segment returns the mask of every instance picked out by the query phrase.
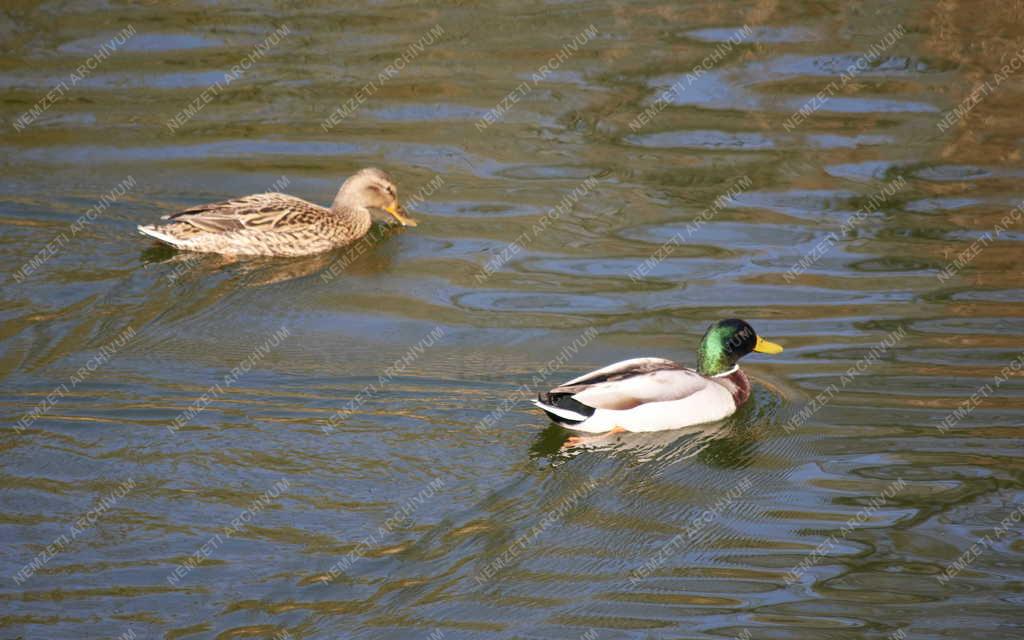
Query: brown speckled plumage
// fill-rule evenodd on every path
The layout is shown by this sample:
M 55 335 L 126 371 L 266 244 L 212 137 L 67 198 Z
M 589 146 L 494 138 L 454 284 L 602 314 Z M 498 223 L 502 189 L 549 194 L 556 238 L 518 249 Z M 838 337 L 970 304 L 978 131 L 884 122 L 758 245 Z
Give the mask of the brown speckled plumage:
M 139 226 L 139 231 L 179 249 L 233 255 L 272 256 L 302 256 L 320 253 L 352 243 L 365 235 L 372 225 L 371 208 L 384 209 L 402 224 L 415 225 L 398 204 L 396 189 L 387 174 L 377 169 L 364 169 L 345 181 L 329 209 L 283 193 L 263 193 L 195 207 L 162 217 L 172 222 L 162 225 Z

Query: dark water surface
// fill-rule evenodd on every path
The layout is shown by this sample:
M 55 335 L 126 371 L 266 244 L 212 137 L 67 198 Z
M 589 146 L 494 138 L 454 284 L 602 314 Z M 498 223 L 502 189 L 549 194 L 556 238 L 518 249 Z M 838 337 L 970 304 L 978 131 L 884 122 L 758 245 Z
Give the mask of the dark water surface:
M 1019 3 L 958 1 L 633 3 L 385 2 L 363 5 L 279 2 L 234 9 L 201 2 L 14 2 L 0 12 L 2 115 L 0 366 L 3 381 L 0 504 L 0 635 L 4 638 L 1024 638 L 1023 390 L 1024 308 L 1022 178 L 1024 10 Z M 622 357 L 657 354 L 690 363 L 706 325 L 721 317 L 742 317 L 787 350 L 744 361 L 756 387 L 750 403 L 723 425 L 626 437 L 600 449 L 558 453 L 564 437 L 525 401 L 536 389 Z M 371 164 L 391 171 L 422 225 L 403 232 L 385 229 L 371 246 L 301 261 L 190 260 L 153 246 L 134 229 L 175 208 L 275 188 L 327 204 L 346 175 Z

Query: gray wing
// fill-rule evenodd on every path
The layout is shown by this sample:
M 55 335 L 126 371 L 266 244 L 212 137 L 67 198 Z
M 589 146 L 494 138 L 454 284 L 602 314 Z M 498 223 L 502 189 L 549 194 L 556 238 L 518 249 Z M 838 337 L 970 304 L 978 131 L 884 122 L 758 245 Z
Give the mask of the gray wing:
M 625 410 L 651 402 L 684 399 L 706 388 L 711 383 L 697 372 L 669 360 L 658 358 L 636 358 L 616 363 L 569 381 L 549 391 L 549 396 L 568 394 L 576 401 L 593 408 Z

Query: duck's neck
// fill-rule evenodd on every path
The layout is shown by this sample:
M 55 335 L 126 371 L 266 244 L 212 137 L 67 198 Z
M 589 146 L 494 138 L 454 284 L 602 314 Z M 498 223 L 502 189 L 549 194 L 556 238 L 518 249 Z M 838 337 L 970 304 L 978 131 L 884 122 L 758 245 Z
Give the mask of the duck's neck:
M 339 193 L 330 207 L 331 212 L 343 220 L 356 236 L 361 236 L 368 232 L 372 225 L 372 217 L 368 209 L 364 207 L 357 207 L 349 205 L 342 198 L 342 194 Z
M 732 367 L 716 374 L 707 374 L 711 377 L 720 378 L 728 377 L 740 371 L 740 368 L 738 364 L 734 364 Z
M 352 212 L 360 210 L 366 211 L 365 207 L 360 206 L 350 193 L 346 191 L 344 184 L 338 192 L 333 200 L 330 209 L 336 213 L 349 214 Z
M 724 344 L 708 334 L 702 341 L 698 350 L 698 373 L 707 376 L 713 376 L 725 374 L 737 366 L 735 361 L 727 352 Z

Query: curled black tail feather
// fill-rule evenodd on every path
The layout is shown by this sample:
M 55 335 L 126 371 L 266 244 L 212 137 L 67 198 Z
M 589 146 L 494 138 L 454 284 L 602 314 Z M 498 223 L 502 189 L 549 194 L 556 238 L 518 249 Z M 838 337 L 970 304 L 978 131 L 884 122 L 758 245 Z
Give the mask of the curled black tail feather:
M 573 412 L 587 418 L 593 415 L 596 409 L 580 402 L 574 399 L 571 394 L 565 393 L 558 393 L 542 392 L 538 394 L 538 401 L 542 404 Z M 545 411 L 554 422 L 576 424 L 584 420 L 569 420 L 564 416 Z

